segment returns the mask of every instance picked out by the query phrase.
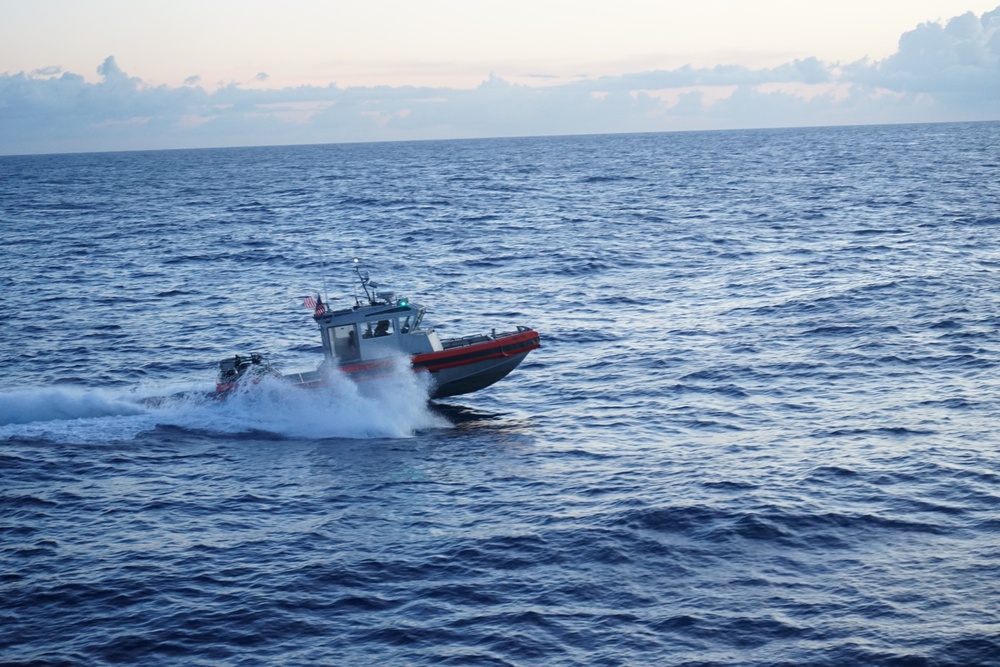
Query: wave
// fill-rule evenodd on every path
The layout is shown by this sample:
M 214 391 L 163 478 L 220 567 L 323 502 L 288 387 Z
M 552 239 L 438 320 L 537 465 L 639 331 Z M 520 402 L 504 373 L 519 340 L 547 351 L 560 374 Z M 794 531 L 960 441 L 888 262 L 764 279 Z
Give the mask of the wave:
M 71 420 L 112 416 L 134 415 L 143 413 L 142 407 L 134 403 L 116 396 L 111 392 L 80 387 L 68 386 L 49 388 L 17 390 L 0 394 L 0 426 L 62 420 Z
M 289 385 L 277 379 L 265 379 L 260 383 L 237 390 L 223 401 L 207 406 L 206 411 L 213 421 L 200 427 L 229 433 L 244 432 L 249 429 L 271 432 L 290 437 L 321 438 L 349 438 L 410 437 L 420 430 L 449 426 L 448 421 L 429 409 L 430 376 L 413 373 L 406 359 L 399 359 L 385 376 L 357 384 L 339 371 L 330 372 L 324 387 L 317 389 L 304 389 Z
M 143 386 L 119 391 L 75 386 L 23 389 L 0 393 L 0 439 L 15 437 L 42 438 L 58 442 L 101 442 L 132 439 L 163 425 L 193 431 L 233 435 L 265 432 L 288 438 L 351 438 L 356 439 L 409 437 L 422 430 L 447 427 L 451 424 L 429 407 L 430 378 L 412 372 L 402 359 L 385 375 L 358 385 L 337 370 L 328 376 L 326 386 L 316 389 L 302 389 L 272 378 L 233 392 L 223 400 L 191 386 Z

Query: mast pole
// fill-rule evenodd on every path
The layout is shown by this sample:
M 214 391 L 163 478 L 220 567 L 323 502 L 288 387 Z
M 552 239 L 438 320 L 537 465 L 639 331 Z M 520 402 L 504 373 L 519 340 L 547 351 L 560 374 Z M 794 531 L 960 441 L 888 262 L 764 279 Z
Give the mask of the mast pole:
M 327 274 L 325 261 L 325 257 L 321 255 L 321 279 L 324 297 L 327 299 L 326 303 L 329 303 L 329 297 L 327 283 Z
M 375 305 L 371 295 L 368 290 L 367 284 L 368 280 L 368 276 L 362 276 L 359 267 L 359 261 L 356 257 L 354 260 L 355 267 L 354 265 L 355 271 L 364 290 L 370 305 Z

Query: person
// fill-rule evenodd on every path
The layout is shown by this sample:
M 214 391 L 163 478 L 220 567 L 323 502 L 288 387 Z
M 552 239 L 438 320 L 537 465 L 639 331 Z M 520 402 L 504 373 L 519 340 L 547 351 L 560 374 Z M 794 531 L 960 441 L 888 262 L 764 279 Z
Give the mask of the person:
M 389 320 L 381 320 L 378 324 L 374 334 L 376 337 L 383 336 L 388 334 L 389 326 Z

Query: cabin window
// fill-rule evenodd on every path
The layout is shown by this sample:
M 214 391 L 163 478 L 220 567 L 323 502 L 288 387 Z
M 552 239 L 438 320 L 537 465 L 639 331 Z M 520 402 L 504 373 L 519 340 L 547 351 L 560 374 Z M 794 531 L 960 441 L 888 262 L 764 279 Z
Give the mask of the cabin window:
M 406 318 L 399 321 L 399 330 L 401 334 L 405 334 L 409 332 L 411 328 L 412 320 L 412 316 L 407 316 Z
M 365 329 L 363 335 L 364 338 L 371 338 L 391 335 L 394 331 L 393 320 L 389 319 L 384 319 L 382 320 L 374 321 L 365 323 Z
M 350 360 L 359 358 L 360 354 L 357 342 L 357 336 L 354 324 L 330 328 L 329 330 L 334 354 L 341 360 Z
M 393 333 L 393 321 L 389 319 L 385 319 L 383 320 L 379 320 L 375 326 L 374 335 L 375 337 L 386 336 Z

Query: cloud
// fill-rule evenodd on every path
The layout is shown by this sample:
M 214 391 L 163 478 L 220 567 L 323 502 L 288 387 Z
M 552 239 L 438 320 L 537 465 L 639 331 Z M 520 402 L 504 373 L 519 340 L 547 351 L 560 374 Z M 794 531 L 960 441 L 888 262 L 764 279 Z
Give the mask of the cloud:
M 799 60 L 774 68 L 756 70 L 736 65 L 720 65 L 710 68 L 696 68 L 686 66 L 673 70 L 664 70 L 610 77 L 603 77 L 577 84 L 593 88 L 625 90 L 650 90 L 696 86 L 758 85 L 777 82 L 820 83 L 829 81 L 831 77 L 828 67 L 815 58 Z
M 105 82 L 113 85 L 123 83 L 127 85 L 131 82 L 138 86 L 141 82 L 137 80 L 132 81 L 119 67 L 113 56 L 109 56 L 96 70 L 101 76 Z
M 50 66 L 42 68 L 33 71 L 31 75 L 45 77 L 54 76 L 62 73 L 62 68 L 58 66 Z
M 59 152 L 264 144 L 280 144 L 651 131 L 954 120 L 979 120 L 1000 118 L 1000 7 L 981 16 L 966 14 L 942 23 L 925 23 L 901 36 L 898 51 L 883 61 L 839 64 L 808 58 L 761 70 L 731 64 L 707 68 L 684 67 L 603 77 L 583 77 L 563 83 L 537 75 L 540 85 L 517 85 L 491 73 L 476 89 L 377 86 L 371 87 L 303 86 L 274 90 L 254 85 L 270 78 L 263 71 L 246 84 L 231 83 L 211 92 L 202 87 L 199 76 L 190 76 L 181 87 L 152 86 L 122 70 L 113 56 L 96 68 L 101 80 L 93 84 L 56 66 L 28 73 L 0 74 L 0 153 Z
M 898 52 L 869 69 L 870 80 L 883 87 L 903 92 L 948 93 L 961 92 L 976 93 L 985 89 L 995 95 L 1000 92 L 1000 7 L 979 17 L 969 13 L 954 18 L 943 25 L 939 23 L 925 23 L 900 37 Z

